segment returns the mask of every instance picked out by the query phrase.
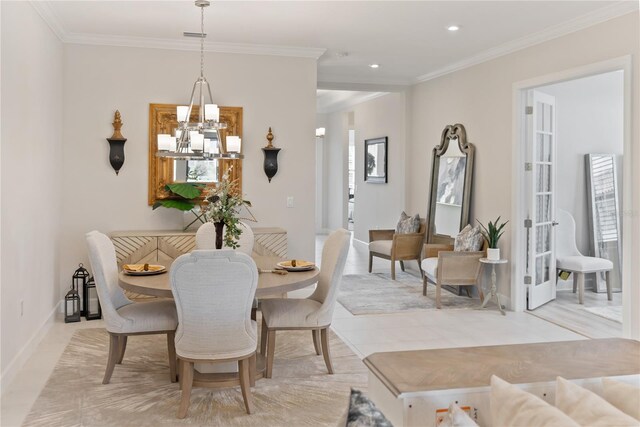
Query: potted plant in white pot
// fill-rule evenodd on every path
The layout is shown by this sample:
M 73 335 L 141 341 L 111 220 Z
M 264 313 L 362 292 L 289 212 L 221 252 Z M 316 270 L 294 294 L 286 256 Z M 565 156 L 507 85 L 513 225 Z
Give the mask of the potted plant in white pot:
M 496 261 L 500 259 L 500 250 L 498 247 L 498 242 L 500 238 L 504 232 L 504 228 L 508 222 L 508 221 L 498 224 L 500 220 L 500 216 L 493 222 L 489 221 L 487 226 L 483 225 L 479 220 L 478 222 L 482 228 L 481 232 L 483 236 L 487 242 L 488 246 L 487 253 L 487 259 Z

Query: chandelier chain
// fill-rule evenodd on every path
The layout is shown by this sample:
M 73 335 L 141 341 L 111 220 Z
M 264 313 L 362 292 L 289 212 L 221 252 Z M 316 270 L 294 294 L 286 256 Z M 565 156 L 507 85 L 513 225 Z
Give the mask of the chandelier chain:
M 201 6 L 201 44 L 200 48 L 201 58 L 201 77 L 204 77 L 204 8 L 205 7 Z

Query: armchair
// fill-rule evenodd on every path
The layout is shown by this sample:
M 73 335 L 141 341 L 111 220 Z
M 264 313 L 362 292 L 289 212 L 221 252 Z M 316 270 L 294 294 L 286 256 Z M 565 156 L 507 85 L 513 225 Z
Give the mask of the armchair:
M 454 245 L 438 244 L 424 244 L 424 258 L 420 264 L 423 275 L 423 295 L 426 295 L 427 283 L 429 282 L 436 285 L 436 308 L 441 309 L 441 285 L 460 286 L 475 285 L 478 290 L 481 302 L 484 298 L 483 292 L 479 282 L 479 278 L 481 270 L 481 266 L 479 259 L 485 257 L 485 247 L 483 251 L 473 252 L 454 252 Z
M 415 260 L 420 264 L 421 251 L 426 231 L 426 223 L 424 219 L 421 219 L 419 232 L 415 233 L 399 234 L 392 230 L 369 230 L 369 273 L 372 273 L 372 264 L 374 256 L 386 259 L 391 260 L 391 278 L 395 281 L 395 263 L 399 260 L 402 271 L 405 271 L 404 261 L 409 260 Z

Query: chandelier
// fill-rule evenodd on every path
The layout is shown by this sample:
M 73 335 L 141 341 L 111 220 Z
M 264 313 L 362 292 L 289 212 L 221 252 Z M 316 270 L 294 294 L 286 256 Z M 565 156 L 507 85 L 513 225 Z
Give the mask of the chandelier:
M 222 150 L 224 146 L 221 141 L 219 130 L 226 129 L 227 124 L 220 121 L 220 111 L 218 106 L 214 104 L 209 84 L 204 75 L 204 8 L 210 6 L 210 0 L 196 0 L 195 5 L 201 9 L 200 58 L 200 75 L 194 84 L 188 106 L 177 106 L 177 115 L 178 127 L 175 131 L 175 136 L 168 134 L 158 134 L 158 152 L 155 154 L 159 157 L 194 160 L 221 159 L 240 159 L 244 157 L 241 153 L 241 138 L 237 136 L 226 136 L 226 151 Z M 194 105 L 198 105 L 198 122 L 190 122 L 191 115 Z M 204 100 L 208 94 L 208 103 Z

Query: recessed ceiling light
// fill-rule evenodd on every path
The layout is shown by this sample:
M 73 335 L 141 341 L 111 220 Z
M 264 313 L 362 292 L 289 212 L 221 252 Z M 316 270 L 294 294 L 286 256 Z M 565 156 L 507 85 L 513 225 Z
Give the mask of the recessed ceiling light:
M 453 32 L 457 31 L 461 28 L 457 25 L 451 25 L 447 27 L 447 30 Z
M 375 69 L 379 68 L 379 64 L 373 63 L 375 64 L 370 64 L 369 67 L 373 69 Z

